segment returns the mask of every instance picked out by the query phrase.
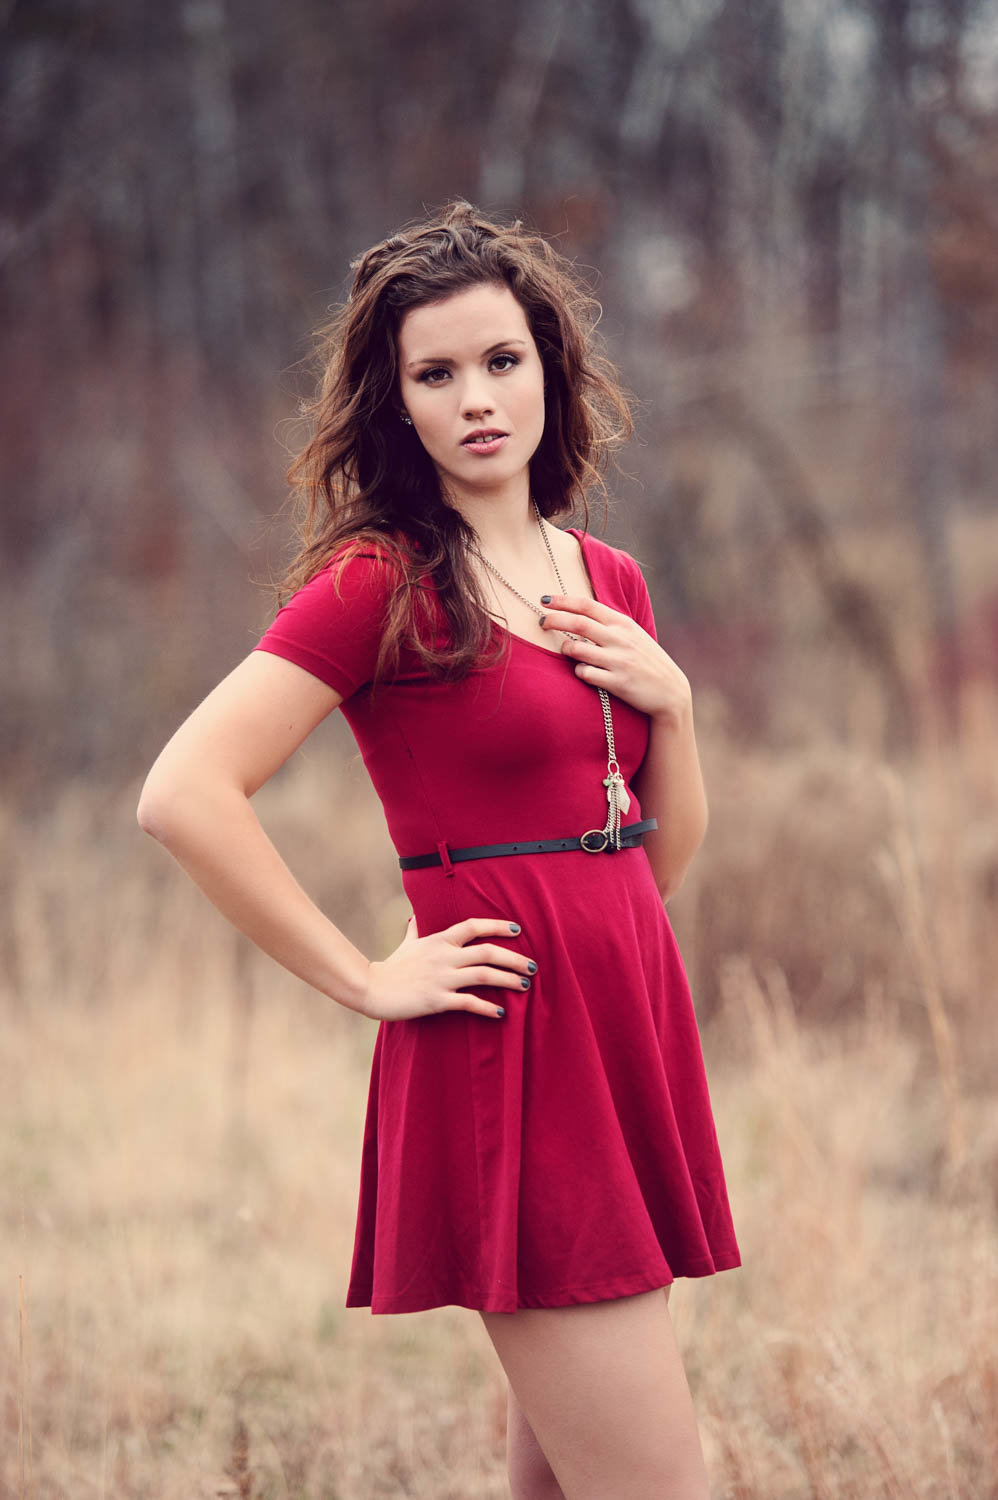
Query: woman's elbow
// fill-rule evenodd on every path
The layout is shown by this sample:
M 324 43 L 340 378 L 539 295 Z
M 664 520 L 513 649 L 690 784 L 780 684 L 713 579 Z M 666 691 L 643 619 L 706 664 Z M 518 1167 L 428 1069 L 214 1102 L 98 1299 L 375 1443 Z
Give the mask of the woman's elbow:
M 203 789 L 196 779 L 190 776 L 186 768 L 166 760 L 153 765 L 145 780 L 136 811 L 138 825 L 145 832 L 168 847 L 180 833 Z
M 169 836 L 171 810 L 175 804 L 175 798 L 168 787 L 164 785 L 152 771 L 147 777 L 138 801 L 136 816 L 138 825 L 141 829 L 159 842 L 165 843 Z
M 682 887 L 691 864 L 699 847 L 699 842 L 697 847 L 691 851 L 680 861 L 672 861 L 667 868 L 656 872 L 656 881 L 663 903 L 667 903 Z
M 155 763 L 146 778 L 136 810 L 138 826 L 174 854 L 201 839 L 207 826 L 218 819 L 231 817 L 235 808 L 249 797 L 248 789 L 214 766 L 195 766 L 188 760 L 165 757 L 162 763 Z
M 658 882 L 658 888 L 663 904 L 667 904 L 682 886 L 685 875 L 685 871 L 677 877 L 672 876 Z

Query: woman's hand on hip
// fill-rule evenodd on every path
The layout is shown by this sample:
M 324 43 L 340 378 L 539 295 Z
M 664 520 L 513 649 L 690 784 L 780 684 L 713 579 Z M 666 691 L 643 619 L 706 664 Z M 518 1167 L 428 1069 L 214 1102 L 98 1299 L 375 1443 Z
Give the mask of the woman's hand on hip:
M 575 675 L 595 687 L 601 687 L 654 718 L 679 724 L 691 711 L 692 697 L 688 679 L 662 647 L 631 617 L 593 599 L 577 596 L 553 596 L 540 621 L 543 629 L 566 632 L 584 639 L 563 638 L 561 652 L 575 661 Z
M 519 926 L 507 920 L 472 917 L 425 937 L 418 937 L 415 919 L 410 918 L 404 939 L 387 959 L 370 963 L 368 986 L 362 1011 L 377 1020 L 409 1019 L 456 1009 L 500 1020 L 505 1012 L 501 1006 L 464 992 L 467 986 L 508 988 L 522 994 L 530 985 L 530 977 L 538 966 L 528 957 L 503 946 L 496 940 L 519 933 Z

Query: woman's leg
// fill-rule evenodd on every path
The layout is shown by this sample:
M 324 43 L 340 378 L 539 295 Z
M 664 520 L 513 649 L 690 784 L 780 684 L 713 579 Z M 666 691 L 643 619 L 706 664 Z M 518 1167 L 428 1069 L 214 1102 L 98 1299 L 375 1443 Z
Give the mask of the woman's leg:
M 510 1384 L 507 1393 L 507 1423 L 506 1442 L 507 1466 L 512 1500 L 565 1500 L 564 1494 Z
M 507 1462 L 512 1500 L 565 1500 L 564 1494 L 511 1385 L 507 1385 L 507 1421 L 506 1440 Z M 671 1292 L 671 1286 L 665 1286 L 664 1293 L 667 1303 Z
M 549 1309 L 522 1309 L 514 1314 L 481 1314 L 529 1428 L 546 1458 L 566 1500 L 708 1500 L 708 1485 L 690 1396 L 663 1292 L 655 1291 L 612 1301 Z M 541 1484 L 544 1472 L 535 1461 L 526 1479 Z M 535 1500 L 530 1490 L 522 1489 L 523 1500 Z

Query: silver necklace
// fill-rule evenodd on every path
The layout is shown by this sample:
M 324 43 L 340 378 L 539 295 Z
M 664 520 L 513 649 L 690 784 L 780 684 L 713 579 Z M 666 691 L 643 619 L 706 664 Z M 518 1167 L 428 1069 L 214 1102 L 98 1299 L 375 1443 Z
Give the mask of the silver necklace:
M 629 810 L 630 799 L 623 776 L 616 758 L 610 698 L 606 690 L 600 687 L 598 691 L 601 702 L 607 749 L 607 776 L 601 781 L 606 791 L 608 806 L 607 822 L 602 830 L 590 830 L 581 836 L 581 846 L 588 852 L 601 852 L 607 848 L 620 849 L 620 817 Z M 544 612 L 520 592 L 473 543 L 471 549 L 488 570 L 518 598 L 540 617 Z M 531 499 L 547 551 L 562 595 L 567 594 L 537 501 Z M 570 632 L 564 632 L 571 639 L 582 639 Z

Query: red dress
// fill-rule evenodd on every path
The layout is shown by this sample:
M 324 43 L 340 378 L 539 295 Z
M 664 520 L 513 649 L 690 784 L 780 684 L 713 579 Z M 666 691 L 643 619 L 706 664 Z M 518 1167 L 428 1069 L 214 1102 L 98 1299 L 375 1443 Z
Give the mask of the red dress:
M 459 1011 L 381 1024 L 374 1048 L 352 1271 L 346 1304 L 394 1314 L 451 1303 L 494 1312 L 610 1300 L 739 1265 L 691 997 L 684 968 L 644 847 L 605 854 L 572 851 L 491 858 L 400 872 L 421 936 L 477 915 L 518 921 L 521 933 L 494 940 L 535 959 L 539 968 L 528 991 L 482 987 L 474 992 L 506 1007 L 504 1021 Z M 400 854 L 579 833 L 606 823 L 606 742 L 598 693 L 575 675 L 571 659 L 495 627 L 508 646 L 503 661 L 457 682 L 435 682 L 410 650 L 391 679 L 370 690 L 389 580 L 370 555 L 352 559 L 340 575 L 340 597 L 324 568 L 289 601 L 257 646 L 296 663 L 337 690 Z M 596 597 L 656 634 L 648 593 L 638 565 L 625 553 L 575 529 Z M 644 817 L 630 783 L 647 749 L 648 717 L 611 694 L 617 756 L 632 796 L 624 825 Z

